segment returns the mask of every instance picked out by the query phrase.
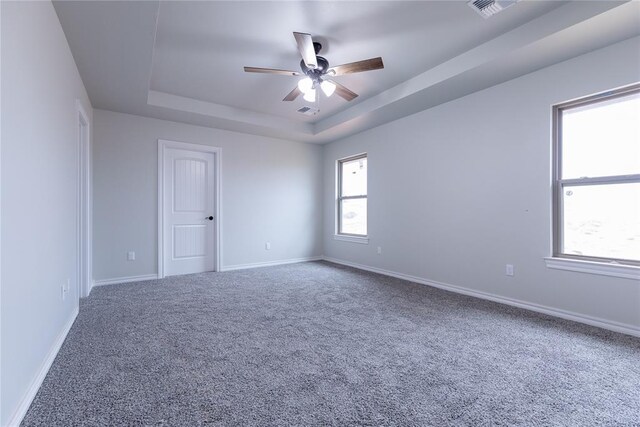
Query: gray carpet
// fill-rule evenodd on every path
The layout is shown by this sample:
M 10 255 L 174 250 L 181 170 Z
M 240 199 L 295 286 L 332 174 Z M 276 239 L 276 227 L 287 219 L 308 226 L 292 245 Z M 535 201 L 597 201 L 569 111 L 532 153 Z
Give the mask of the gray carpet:
M 24 420 L 23 426 L 90 426 L 117 425 L 190 426 L 209 425 L 232 426 L 347 425 L 424 426 L 510 425 L 543 426 L 640 425 L 640 339 L 634 338 L 392 278 L 320 262 L 223 273 L 208 273 L 154 281 L 97 288 L 81 304 L 80 314 Z

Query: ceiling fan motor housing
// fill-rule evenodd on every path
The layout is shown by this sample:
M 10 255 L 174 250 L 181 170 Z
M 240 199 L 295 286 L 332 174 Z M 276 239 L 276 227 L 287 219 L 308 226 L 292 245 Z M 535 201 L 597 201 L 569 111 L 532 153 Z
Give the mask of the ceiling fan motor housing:
M 316 82 L 321 82 L 321 76 L 325 74 L 329 68 L 329 62 L 323 57 L 318 55 L 322 48 L 322 44 L 314 41 L 313 46 L 315 51 L 317 67 L 315 68 L 308 68 L 303 59 L 300 63 L 301 69 L 305 75 L 306 75 Z
M 312 68 L 307 67 L 303 59 L 300 63 L 301 69 L 303 73 L 312 79 L 316 81 L 320 81 L 322 76 L 326 73 L 329 68 L 329 63 L 324 57 L 320 56 L 316 56 L 317 63 L 317 67 L 312 69 Z

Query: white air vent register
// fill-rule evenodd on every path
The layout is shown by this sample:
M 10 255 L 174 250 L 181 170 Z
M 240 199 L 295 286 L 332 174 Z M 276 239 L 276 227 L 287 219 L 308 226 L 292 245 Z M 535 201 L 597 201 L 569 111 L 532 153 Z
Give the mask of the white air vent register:
M 319 111 L 320 110 L 307 106 L 305 106 L 297 110 L 300 113 L 307 115 L 314 115 L 318 113 Z
M 503 10 L 519 1 L 520 0 L 470 0 L 467 4 L 478 13 L 485 18 L 488 18 Z

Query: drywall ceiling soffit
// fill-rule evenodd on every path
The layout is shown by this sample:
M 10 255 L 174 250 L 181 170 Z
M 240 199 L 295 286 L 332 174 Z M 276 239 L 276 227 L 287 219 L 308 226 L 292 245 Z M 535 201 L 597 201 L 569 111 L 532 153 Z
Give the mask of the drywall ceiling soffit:
M 489 19 L 482 19 L 463 2 L 161 2 L 60 2 L 54 3 L 78 67 L 94 107 L 133 114 L 279 138 L 320 143 L 332 141 L 451 100 L 603 46 L 640 34 L 640 2 L 562 2 L 552 1 L 522 2 Z M 296 78 L 243 73 L 243 65 L 295 69 L 299 60 L 291 31 L 308 31 L 324 44 L 323 53 L 333 65 L 380 55 L 385 59 L 385 69 L 340 78 L 340 82 L 361 94 L 351 104 L 337 97 L 321 98 L 320 113 L 309 118 L 295 111 L 305 104 L 301 99 L 289 104 L 279 100 L 296 85 Z

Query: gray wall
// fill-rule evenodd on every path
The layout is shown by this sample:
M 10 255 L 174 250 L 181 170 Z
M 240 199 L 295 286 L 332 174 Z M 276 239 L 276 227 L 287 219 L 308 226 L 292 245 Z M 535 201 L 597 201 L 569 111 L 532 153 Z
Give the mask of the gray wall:
M 640 286 L 634 280 L 547 269 L 543 260 L 551 251 L 550 125 L 552 104 L 639 81 L 640 73 L 639 39 L 635 38 L 570 60 L 488 89 L 336 142 L 326 146 L 324 158 L 324 253 L 329 257 L 532 303 L 640 327 Z M 369 245 L 334 240 L 335 162 L 339 158 L 368 151 L 369 189 Z M 515 264 L 515 277 L 505 277 L 506 263 Z M 376 255 L 377 246 L 382 246 L 382 255 Z
M 96 109 L 94 115 L 94 280 L 157 274 L 157 139 L 164 139 L 222 147 L 222 241 L 223 267 L 317 256 L 322 255 L 322 147 L 314 145 L 256 136 L 100 110 Z M 136 261 L 127 261 L 127 251 L 136 251 Z M 265 250 L 265 242 L 271 242 L 271 250 Z
M 1 178 L 2 184 L 1 255 L 1 404 L 0 426 L 7 424 L 37 377 L 65 327 L 73 318 L 78 307 L 76 259 L 77 119 L 75 101 L 79 98 L 90 116 L 91 106 L 54 9 L 50 2 L 1 2 L 1 38 L 2 42 L 1 95 Z M 70 291 L 63 302 L 61 296 L 61 284 L 71 281 Z

